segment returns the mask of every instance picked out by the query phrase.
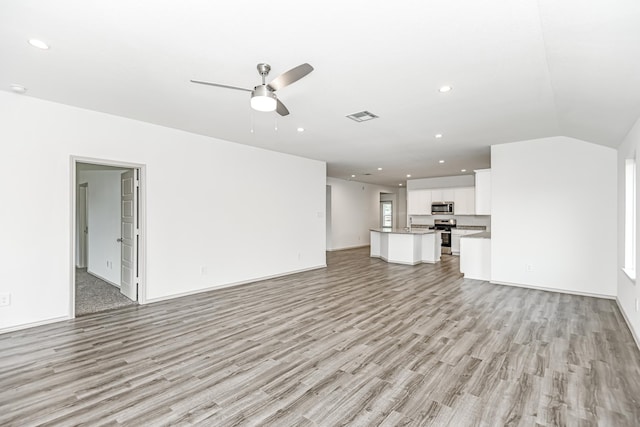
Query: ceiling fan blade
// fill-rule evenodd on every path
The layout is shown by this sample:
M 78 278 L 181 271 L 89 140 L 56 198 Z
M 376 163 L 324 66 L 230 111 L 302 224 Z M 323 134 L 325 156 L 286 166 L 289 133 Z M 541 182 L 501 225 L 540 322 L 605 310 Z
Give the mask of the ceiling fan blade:
M 250 92 L 252 92 L 252 89 L 249 89 L 232 86 L 202 81 L 193 80 L 189 80 L 193 83 L 194 83 L 213 86 L 225 88 Z
M 279 99 L 276 99 L 277 102 L 276 111 L 279 115 L 284 116 L 289 115 L 289 111 Z
M 267 85 L 272 91 L 276 91 L 291 84 L 304 77 L 315 69 L 309 64 L 304 63 L 285 72 L 276 78 L 271 82 Z

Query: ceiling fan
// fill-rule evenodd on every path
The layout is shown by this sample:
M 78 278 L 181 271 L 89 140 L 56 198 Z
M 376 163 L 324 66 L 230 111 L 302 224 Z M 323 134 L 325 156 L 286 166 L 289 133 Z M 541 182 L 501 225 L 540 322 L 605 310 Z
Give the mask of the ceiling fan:
M 193 83 L 201 84 L 251 92 L 251 107 L 256 110 L 261 111 L 275 111 L 282 116 L 288 115 L 289 111 L 277 97 L 275 91 L 279 90 L 293 83 L 309 74 L 314 68 L 307 63 L 302 64 L 287 71 L 277 77 L 268 84 L 264 82 L 271 69 L 271 65 L 264 63 L 258 63 L 257 69 L 262 78 L 262 84 L 254 87 L 254 90 L 250 89 L 208 82 L 193 80 L 189 80 Z

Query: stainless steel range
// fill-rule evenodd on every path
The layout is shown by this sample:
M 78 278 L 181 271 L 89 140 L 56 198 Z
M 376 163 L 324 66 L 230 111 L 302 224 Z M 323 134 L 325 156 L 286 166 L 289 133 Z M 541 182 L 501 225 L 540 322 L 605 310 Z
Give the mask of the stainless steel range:
M 428 228 L 438 230 L 442 230 L 442 254 L 451 254 L 451 229 L 456 227 L 457 222 L 456 219 L 434 219 L 434 226 Z

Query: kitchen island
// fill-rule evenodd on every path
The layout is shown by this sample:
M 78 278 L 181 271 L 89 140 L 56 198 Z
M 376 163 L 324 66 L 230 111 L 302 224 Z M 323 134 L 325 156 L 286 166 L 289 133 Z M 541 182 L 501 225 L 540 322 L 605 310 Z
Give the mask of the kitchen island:
M 413 265 L 421 263 L 435 263 L 440 261 L 441 251 L 441 232 L 438 230 L 431 230 L 425 229 L 415 230 L 388 228 L 370 229 L 370 256 L 380 258 L 385 261 L 395 263 Z

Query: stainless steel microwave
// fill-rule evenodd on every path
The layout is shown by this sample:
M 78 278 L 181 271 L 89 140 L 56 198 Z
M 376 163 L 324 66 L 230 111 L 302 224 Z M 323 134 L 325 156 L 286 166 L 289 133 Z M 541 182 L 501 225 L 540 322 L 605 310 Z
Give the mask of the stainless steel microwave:
M 432 215 L 450 215 L 454 214 L 454 202 L 451 201 L 447 202 L 433 202 L 431 207 L 431 211 Z

